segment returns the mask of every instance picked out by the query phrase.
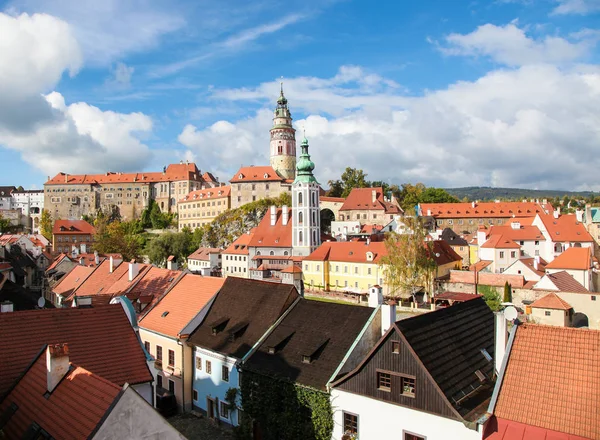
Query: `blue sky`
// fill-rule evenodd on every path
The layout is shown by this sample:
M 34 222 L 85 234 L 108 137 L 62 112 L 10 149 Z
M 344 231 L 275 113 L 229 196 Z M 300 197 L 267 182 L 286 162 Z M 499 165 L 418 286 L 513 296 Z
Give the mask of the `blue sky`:
M 3 165 L 1 183 L 41 188 L 47 176 L 58 172 L 81 173 L 112 171 L 159 170 L 166 164 L 189 159 L 227 181 L 240 165 L 268 164 L 268 130 L 281 76 L 297 128 L 305 127 L 320 182 L 338 177 L 346 166 L 362 167 L 372 179 L 446 186 L 484 185 L 599 190 L 600 183 L 595 180 L 600 140 L 599 0 L 381 1 L 376 8 L 371 1 L 197 1 L 173 2 L 148 0 L 91 2 L 25 0 L 0 3 L 0 24 L 9 38 L 0 44 L 0 112 L 0 161 Z

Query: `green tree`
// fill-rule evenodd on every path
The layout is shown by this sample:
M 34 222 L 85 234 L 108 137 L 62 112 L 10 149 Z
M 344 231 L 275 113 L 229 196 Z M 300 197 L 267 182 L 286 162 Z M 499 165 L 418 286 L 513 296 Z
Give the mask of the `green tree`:
M 500 296 L 494 287 L 489 286 L 485 285 L 478 285 L 477 292 L 483 296 L 483 298 L 492 311 L 496 311 L 500 310 L 501 304 L 501 300 Z
M 18 186 L 17 189 L 18 192 L 23 192 L 24 190 L 23 186 Z
M 428 187 L 421 193 L 419 203 L 456 203 L 460 201 L 457 198 L 451 195 L 445 190 L 441 188 Z
M 7 219 L 3 218 L 2 214 L 0 212 L 0 233 L 8 232 L 11 227 L 11 223 L 9 219 Z
M 347 197 L 354 188 L 364 188 L 370 186 L 366 179 L 367 175 L 361 169 L 357 169 L 349 167 L 348 166 L 344 172 L 341 176 L 341 181 L 343 182 L 344 190 L 341 197 Z
M 177 233 L 169 232 L 162 234 L 149 241 L 146 246 L 145 251 L 148 257 L 152 263 L 158 266 L 164 266 L 169 256 L 173 255 L 179 263 L 181 265 L 187 261 L 187 258 L 195 249 L 192 242 L 192 235 L 189 230 Z
M 512 303 L 512 288 L 510 284 L 506 280 L 504 287 L 504 289 L 503 302 L 508 303 Z
M 94 246 L 97 251 L 101 253 L 120 253 L 125 260 L 140 260 L 142 238 L 139 234 L 140 231 L 139 222 L 135 220 L 128 222 L 121 222 L 117 221 L 109 222 L 104 218 L 96 222 L 96 233 L 94 237 Z
M 52 240 L 52 236 L 53 220 L 51 215 L 48 210 L 42 210 L 40 222 L 40 232 L 44 237 L 50 241 Z
M 401 235 L 393 232 L 388 233 L 385 240 L 386 255 L 381 257 L 380 264 L 383 268 L 386 283 L 390 289 L 391 294 L 406 299 L 412 297 L 415 301 L 415 293 L 419 290 L 419 286 L 428 286 L 432 274 L 435 269 L 435 262 L 432 255 L 431 242 L 425 242 L 426 231 L 421 222 L 421 218 L 409 215 L 404 218 L 404 222 L 411 233 Z
M 340 180 L 330 180 L 328 181 L 329 189 L 326 194 L 327 196 L 332 197 L 341 197 L 344 191 L 344 186 L 342 181 Z

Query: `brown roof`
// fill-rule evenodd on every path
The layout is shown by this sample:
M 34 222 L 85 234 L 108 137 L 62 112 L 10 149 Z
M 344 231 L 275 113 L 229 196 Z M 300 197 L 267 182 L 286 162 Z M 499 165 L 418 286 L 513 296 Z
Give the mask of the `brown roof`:
M 569 247 L 551 262 L 546 265 L 546 269 L 559 269 L 582 270 L 589 270 L 592 266 L 592 257 L 591 248 L 577 247 Z
M 276 321 L 299 297 L 298 293 L 293 285 L 275 283 L 232 277 L 228 277 L 212 305 L 202 324 L 194 330 L 188 340 L 189 344 L 212 350 L 227 355 L 239 358 L 244 356 Z
M 139 327 L 168 336 L 178 338 L 181 332 L 185 327 L 209 302 L 222 286 L 225 280 L 217 277 L 204 277 L 199 275 L 185 274 L 168 292 L 145 316 L 139 323 Z
M 383 188 L 379 187 L 375 187 L 371 188 L 353 188 L 340 209 L 340 211 L 354 210 L 381 210 L 388 214 L 399 214 L 401 211 L 398 205 L 384 200 Z M 375 193 L 375 200 L 373 200 L 373 193 Z
M 600 331 L 529 324 L 522 324 L 517 329 L 500 390 L 494 414 L 500 418 L 591 439 L 600 439 L 600 412 L 598 408 L 600 389 Z
M 283 224 L 282 215 L 282 208 L 278 208 L 276 211 L 276 221 L 274 226 L 271 226 L 271 214 L 269 209 L 267 211 L 257 227 L 256 227 L 248 245 L 254 247 L 284 247 L 288 248 L 292 246 L 292 210 L 288 208 L 288 221 L 286 225 Z
M 565 310 L 569 310 L 573 307 L 565 301 L 559 297 L 554 293 L 550 293 L 531 303 L 531 307 L 538 308 L 550 309 Z
M 551 204 L 542 204 L 534 202 L 484 202 L 472 204 L 471 202 L 465 202 L 461 203 L 420 203 L 420 212 L 424 217 L 429 210 L 434 218 L 475 218 L 530 217 L 534 216 L 538 213 L 553 212 L 553 208 Z
M 230 196 L 231 186 L 218 186 L 220 187 L 209 188 L 193 191 L 186 195 L 186 196 L 179 200 L 179 203 L 197 202 L 200 201 L 217 199 L 222 198 L 226 198 Z
M 189 254 L 188 259 L 207 261 L 209 261 L 210 257 L 210 254 L 219 254 L 224 251 L 223 250 L 219 248 L 206 248 L 200 247 L 190 255 Z
M 271 166 L 248 166 L 246 167 L 241 167 L 236 173 L 230 180 L 231 183 L 247 182 L 272 181 L 284 181 Z
M 104 174 L 85 175 L 75 175 L 59 173 L 54 177 L 46 182 L 45 185 L 82 184 L 88 185 L 114 183 L 141 183 L 162 182 L 184 180 L 191 180 L 200 181 L 201 177 L 198 169 L 193 162 L 188 164 L 169 164 L 165 172 L 128 173 L 114 172 L 108 172 Z
M 34 358 L 44 344 L 53 343 L 68 343 L 72 362 L 89 370 L 118 385 L 122 385 L 127 382 L 131 385 L 152 381 L 152 376 L 147 365 L 145 355 L 139 340 L 120 304 L 86 308 L 67 308 L 32 310 L 0 314 L 0 371 L 0 396 L 4 394 Z
M 26 434 L 32 424 L 36 423 L 55 439 L 76 439 L 89 438 L 101 421 L 121 391 L 120 387 L 82 367 L 71 364 L 71 369 L 59 383 L 48 398 L 45 397 L 47 386 L 46 351 L 42 350 L 7 397 L 0 405 L 0 413 L 6 411 L 12 403 L 17 406 L 17 410 L 2 428 L 4 434 L 8 438 L 29 438 Z
M 91 235 L 95 234 L 95 228 L 90 224 L 84 220 L 56 220 L 53 227 L 52 232 L 54 234 L 64 235 L 77 234 L 86 234 Z
M 554 285 L 558 290 L 562 292 L 581 293 L 589 293 L 589 291 L 571 275 L 565 271 L 563 271 L 545 275 Z
M 554 242 L 593 242 L 593 239 L 583 223 L 579 222 L 574 214 L 562 215 L 556 219 L 553 215 L 538 214 L 548 232 L 550 239 Z

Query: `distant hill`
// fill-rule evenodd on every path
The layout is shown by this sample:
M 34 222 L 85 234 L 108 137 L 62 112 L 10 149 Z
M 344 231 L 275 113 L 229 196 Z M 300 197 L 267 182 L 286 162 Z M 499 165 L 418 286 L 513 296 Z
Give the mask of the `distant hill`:
M 447 192 L 461 200 L 465 197 L 470 200 L 481 200 L 481 201 L 501 199 L 512 199 L 516 200 L 523 199 L 547 199 L 567 196 L 575 198 L 586 198 L 592 195 L 597 195 L 597 192 L 587 191 L 576 192 L 574 191 L 550 190 L 540 190 L 513 188 L 472 187 L 464 187 L 460 188 L 444 188 Z

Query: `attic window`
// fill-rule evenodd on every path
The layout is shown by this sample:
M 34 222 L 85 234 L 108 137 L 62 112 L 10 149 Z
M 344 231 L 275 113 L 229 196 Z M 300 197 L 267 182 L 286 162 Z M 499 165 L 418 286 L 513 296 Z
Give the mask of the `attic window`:
M 268 178 L 269 176 L 266 172 L 264 175 L 264 178 Z
M 302 363 L 305 363 L 310 364 L 312 361 L 312 357 L 309 355 L 302 355 Z
M 482 348 L 480 351 L 484 357 L 488 362 L 490 362 L 492 361 L 492 357 L 491 356 L 485 348 Z
M 238 338 L 243 335 L 249 324 L 248 322 L 241 322 L 232 327 L 229 333 L 230 341 L 234 341 Z
M 240 173 L 238 176 L 239 179 L 242 179 L 243 178 L 243 174 Z
M 166 317 L 169 313 L 169 311 L 166 311 L 162 313 L 161 316 L 162 318 Z
M 480 382 L 485 382 L 487 378 L 486 377 L 480 370 L 476 370 L 475 373 Z
M 223 331 L 226 326 L 228 321 L 229 321 L 229 318 L 224 317 L 215 321 L 211 324 L 210 324 L 212 335 L 216 335 L 222 331 Z

